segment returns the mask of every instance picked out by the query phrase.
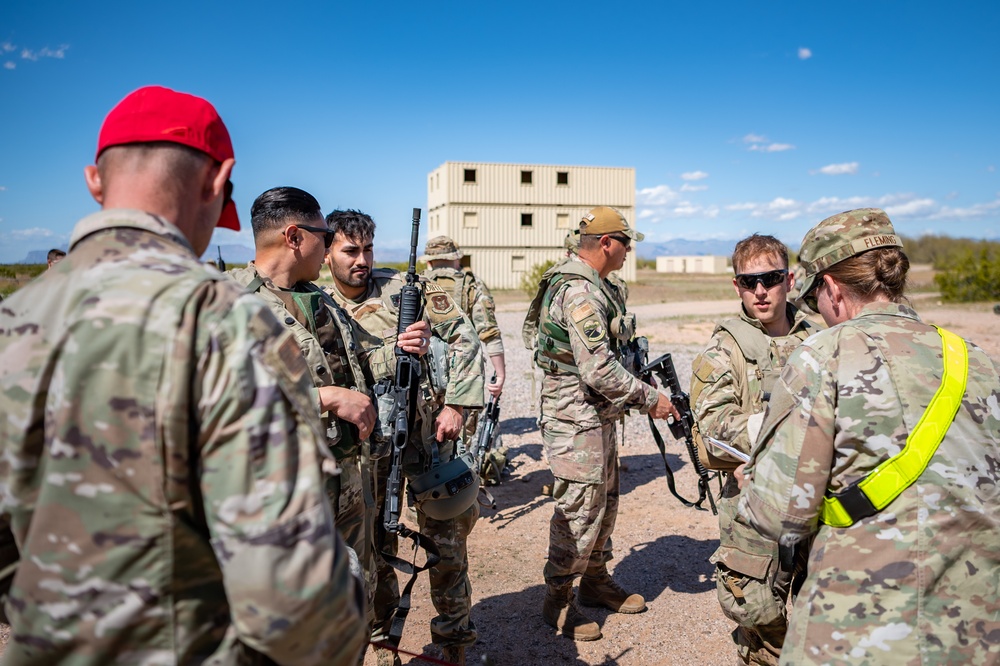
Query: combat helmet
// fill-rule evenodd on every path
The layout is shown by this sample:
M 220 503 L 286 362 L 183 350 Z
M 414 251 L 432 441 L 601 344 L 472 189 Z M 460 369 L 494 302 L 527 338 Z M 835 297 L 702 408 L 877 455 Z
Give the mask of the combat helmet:
M 476 461 L 470 453 L 465 453 L 450 461 L 433 468 L 411 480 L 409 484 L 411 503 L 426 515 L 437 520 L 449 520 L 460 515 L 476 502 L 480 485 L 480 479 L 476 469 Z

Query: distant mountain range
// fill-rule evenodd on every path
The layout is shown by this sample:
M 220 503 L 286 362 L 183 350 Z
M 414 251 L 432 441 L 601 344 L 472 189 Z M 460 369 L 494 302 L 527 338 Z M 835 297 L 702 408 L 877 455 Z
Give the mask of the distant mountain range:
M 636 245 L 637 257 L 643 259 L 653 259 L 658 256 L 672 256 L 679 255 L 686 256 L 715 255 L 730 256 L 733 250 L 734 241 L 718 240 L 695 241 L 680 239 L 659 243 L 643 242 Z M 227 263 L 245 264 L 253 259 L 255 252 L 253 248 L 237 244 L 225 244 L 223 245 L 212 245 L 203 256 L 203 260 L 217 260 L 220 250 L 223 258 Z M 384 263 L 395 263 L 408 261 L 408 248 L 380 248 L 377 255 L 378 260 Z M 21 263 L 30 264 L 46 263 L 48 250 L 32 250 Z

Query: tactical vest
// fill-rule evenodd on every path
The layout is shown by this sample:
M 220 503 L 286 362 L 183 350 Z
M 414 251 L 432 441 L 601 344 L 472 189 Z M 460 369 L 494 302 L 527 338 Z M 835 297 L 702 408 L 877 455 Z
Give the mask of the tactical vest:
M 474 299 L 476 284 L 476 279 L 472 272 L 450 268 L 427 269 L 422 276 L 435 283 L 449 293 L 465 314 L 471 316 L 471 307 Z
M 751 362 L 746 365 L 746 378 L 753 403 L 751 407 L 752 413 L 761 413 L 781 372 L 781 366 L 773 363 L 771 351 L 771 339 L 764 331 L 741 319 L 733 318 L 724 320 L 718 323 L 715 331 L 724 330 L 734 338 L 743 357 Z
M 356 355 L 356 347 L 347 313 L 327 294 L 311 283 L 298 283 L 296 292 L 271 287 L 253 266 L 230 272 L 234 279 L 267 302 L 279 320 L 289 328 L 306 360 L 314 387 L 337 386 L 367 393 L 367 385 Z M 357 453 L 359 446 L 356 436 L 356 427 L 329 414 L 323 419 L 330 449 L 338 460 Z
M 522 331 L 523 341 L 527 349 L 534 350 L 534 363 L 545 371 L 566 373 L 579 376 L 579 370 L 574 359 L 568 330 L 559 326 L 552 321 L 549 311 L 553 297 L 572 280 L 587 280 L 599 288 L 609 307 L 609 328 L 611 349 L 615 353 L 635 335 L 635 317 L 626 312 L 621 293 L 605 279 L 601 279 L 597 271 L 580 261 L 572 259 L 565 259 L 548 270 L 543 276 L 528 311 Z

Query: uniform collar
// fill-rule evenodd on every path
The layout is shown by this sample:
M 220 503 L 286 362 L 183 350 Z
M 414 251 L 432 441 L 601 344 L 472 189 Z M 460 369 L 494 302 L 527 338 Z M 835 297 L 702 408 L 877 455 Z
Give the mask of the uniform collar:
M 866 303 L 855 317 L 855 319 L 863 317 L 888 315 L 905 317 L 917 321 L 921 321 L 920 317 L 912 308 L 905 304 L 879 301 Z
M 103 230 L 119 228 L 131 228 L 138 229 L 166 237 L 185 247 L 194 254 L 190 242 L 178 228 L 163 218 L 141 211 L 133 209 L 108 209 L 91 214 L 77 223 L 71 235 L 70 244 L 70 250 L 85 238 L 90 235 Z

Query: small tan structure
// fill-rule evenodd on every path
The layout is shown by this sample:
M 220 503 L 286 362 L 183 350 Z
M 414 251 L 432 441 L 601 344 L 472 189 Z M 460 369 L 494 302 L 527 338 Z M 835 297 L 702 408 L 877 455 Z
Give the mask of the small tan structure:
M 656 258 L 656 271 L 664 273 L 693 273 L 716 274 L 730 273 L 731 269 L 728 263 L 728 258 L 724 256 L 710 255 L 703 256 L 662 256 Z
M 465 255 L 461 261 L 492 289 L 520 288 L 522 276 L 536 265 L 565 257 L 564 239 L 569 230 L 577 227 L 582 215 L 595 206 L 605 205 L 617 208 L 631 225 L 635 227 L 635 168 L 447 162 L 428 174 L 428 239 L 444 234 L 454 239 Z M 619 273 L 626 280 L 635 280 L 635 254 L 633 250 Z

